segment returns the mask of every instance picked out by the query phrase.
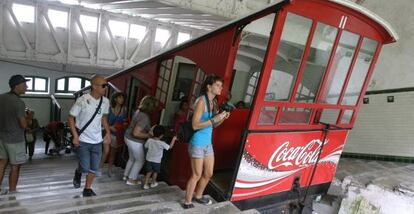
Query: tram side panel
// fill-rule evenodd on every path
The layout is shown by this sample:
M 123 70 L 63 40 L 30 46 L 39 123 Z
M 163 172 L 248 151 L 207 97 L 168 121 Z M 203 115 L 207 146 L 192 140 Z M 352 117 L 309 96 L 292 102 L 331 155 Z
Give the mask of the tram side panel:
M 321 131 L 293 132 L 265 133 L 252 133 L 248 134 L 232 194 L 231 201 L 237 201 L 290 191 L 292 187 L 294 179 L 298 177 L 302 188 L 309 186 L 317 185 L 331 182 L 335 174 L 338 163 L 348 134 L 348 130 L 337 130 L 328 132 L 325 138 L 325 133 Z M 317 161 L 322 142 L 324 142 L 323 149 L 319 158 L 313 179 L 311 180 L 312 172 Z

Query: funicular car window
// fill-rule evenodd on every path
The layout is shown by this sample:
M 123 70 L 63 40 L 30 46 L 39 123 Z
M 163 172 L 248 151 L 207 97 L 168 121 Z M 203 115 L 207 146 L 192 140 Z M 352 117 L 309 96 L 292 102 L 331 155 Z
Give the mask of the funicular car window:
M 350 66 L 355 52 L 356 47 L 358 43 L 359 35 L 345 31 L 343 31 L 333 60 L 333 64 L 331 67 L 323 93 L 320 100 L 321 103 L 333 104 L 337 104 Z
M 356 105 L 369 69 L 376 49 L 378 44 L 379 43 L 375 41 L 364 37 L 361 48 L 358 54 L 357 59 L 355 64 L 343 99 L 341 103 L 343 105 Z
M 235 62 L 233 68 L 235 72 L 231 86 L 231 98 L 230 102 L 234 104 L 241 104 L 239 106 L 250 107 L 252 101 L 255 94 L 259 76 L 262 69 L 271 31 L 276 14 L 272 13 L 249 23 L 243 30 L 240 35 L 240 39 Z
M 301 81 L 295 96 L 295 102 L 310 103 L 314 103 L 317 94 L 327 66 L 331 53 L 332 48 L 338 31 L 337 28 L 322 23 L 318 23 L 315 31 L 313 37 L 303 74 L 300 81 Z
M 285 24 L 284 25 L 280 43 L 273 65 L 265 96 L 265 100 L 270 101 L 289 101 L 291 94 L 302 58 L 309 33 L 312 24 L 312 20 L 306 18 L 292 13 L 288 13 Z

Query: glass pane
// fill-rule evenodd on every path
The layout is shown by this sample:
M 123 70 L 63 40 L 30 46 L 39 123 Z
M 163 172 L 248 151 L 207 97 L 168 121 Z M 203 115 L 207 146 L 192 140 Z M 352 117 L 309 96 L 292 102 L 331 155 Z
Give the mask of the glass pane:
M 170 58 L 167 62 L 167 68 L 170 68 L 171 70 L 173 60 L 171 59 Z
M 46 83 L 46 79 L 40 78 L 35 78 L 34 90 L 37 91 L 46 91 L 47 84 Z
M 169 82 L 165 81 L 164 80 L 162 90 L 163 92 L 167 92 L 168 88 L 168 83 Z
M 300 86 L 304 88 L 299 87 L 296 95 L 295 102 L 313 103 L 317 94 L 323 77 L 325 73 L 326 68 L 337 33 L 337 28 L 327 25 L 318 22 L 316 30 L 314 34 L 313 39 L 307 60 L 301 80 Z M 303 95 L 303 88 L 307 89 Z
M 61 78 L 63 79 L 59 79 L 57 82 L 57 90 L 60 91 L 64 91 L 65 89 L 65 78 Z
M 196 83 L 195 82 L 193 93 L 193 94 L 191 95 L 196 96 L 199 94 L 200 88 L 200 84 Z
M 71 91 L 77 91 L 81 89 L 81 84 L 82 80 L 80 78 L 76 78 L 70 77 L 72 78 L 69 78 L 68 86 L 68 90 Z
M 89 80 L 85 80 L 85 86 L 84 87 L 90 86 L 91 85 Z
M 157 83 L 157 87 L 161 89 L 162 88 L 162 84 L 163 80 L 160 76 Z
M 328 78 L 326 82 L 325 88 L 322 95 L 321 100 L 322 103 L 337 104 L 344 83 L 351 63 L 354 55 L 357 43 L 358 43 L 359 35 L 355 34 L 345 31 L 343 31 L 336 51 Z
M 27 90 L 33 90 L 33 78 L 26 77 L 28 78 L 25 79 L 30 80 L 26 82 L 27 88 Z
M 260 125 L 272 125 L 274 124 L 277 112 L 278 107 L 263 107 L 261 110 L 258 121 L 257 123 Z
M 165 80 L 169 80 L 170 74 L 170 72 L 171 74 L 170 69 L 166 69 L 165 72 Z
M 179 101 L 184 97 L 188 97 L 190 92 L 196 69 L 196 64 L 179 63 L 176 79 L 174 87 L 173 96 L 172 100 L 175 101 Z
M 357 60 L 353 69 L 344 97 L 342 101 L 342 105 L 356 105 L 360 94 L 370 66 L 378 43 L 376 41 L 366 38 L 364 38 L 361 48 L 358 54 Z
M 311 116 L 311 109 L 297 108 L 283 108 L 282 114 L 280 119 L 279 124 L 308 124 Z
M 160 77 L 164 77 L 165 73 L 165 67 L 164 66 L 160 66 L 160 74 L 159 75 Z
M 160 99 L 161 89 L 159 88 L 157 88 L 156 93 L 156 97 L 159 101 Z
M 162 92 L 161 91 L 161 95 L 160 102 L 161 100 L 164 104 L 166 100 L 166 93 Z
M 323 123 L 332 124 L 336 124 L 336 122 L 340 113 L 340 110 L 338 109 L 324 109 L 322 113 L 322 115 L 319 121 Z
M 343 124 L 349 124 L 353 115 L 353 110 L 345 110 L 345 111 L 342 117 L 341 122 Z
M 263 63 L 266 53 L 271 31 L 274 23 L 275 14 L 270 14 L 268 15 L 253 21 L 246 26 L 241 33 L 235 62 L 233 66 L 234 74 L 233 82 L 230 91 L 232 95 L 232 102 L 236 103 L 240 101 L 249 101 L 246 103 L 249 107 L 251 99 L 246 99 L 246 92 L 254 95 L 257 83 L 257 79 L 262 69 Z
M 307 40 L 312 23 L 312 20 L 290 13 L 289 12 L 283 29 L 282 36 L 277 53 L 277 56 L 275 57 L 272 69 L 271 76 L 267 85 L 266 96 L 266 100 L 288 101 L 291 96 L 291 92 L 294 86 L 295 81 Z

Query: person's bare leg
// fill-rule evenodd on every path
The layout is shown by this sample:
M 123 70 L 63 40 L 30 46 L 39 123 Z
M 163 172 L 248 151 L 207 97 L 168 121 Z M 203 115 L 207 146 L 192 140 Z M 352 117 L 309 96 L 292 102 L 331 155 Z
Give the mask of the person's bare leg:
M 4 176 L 5 171 L 8 163 L 8 160 L 6 159 L 0 159 L 0 187 L 1 187 Z
M 99 168 L 102 169 L 105 162 L 108 154 L 110 150 L 110 144 L 103 144 L 103 153 L 101 159 L 100 165 Z
M 147 172 L 146 177 L 145 175 L 144 185 L 148 185 L 150 177 L 151 177 L 152 172 Z
M 203 194 L 204 190 L 213 174 L 214 164 L 214 155 L 206 157 L 205 156 L 203 163 L 203 172 L 201 177 L 196 188 L 195 193 L 196 198 L 201 198 Z
M 194 190 L 202 174 L 203 163 L 203 159 L 199 158 L 191 158 L 191 165 L 192 173 L 190 178 L 187 183 L 186 187 L 185 204 L 191 204 L 194 191 Z
M 85 188 L 86 189 L 90 189 L 93 183 L 94 178 L 95 174 L 93 173 L 91 173 L 89 172 L 86 177 Z
M 152 177 L 152 183 L 156 183 L 157 181 L 157 177 L 158 173 L 157 172 L 153 172 Z
M 110 176 L 111 178 L 112 174 L 112 167 L 114 163 L 118 150 L 118 148 L 114 147 L 113 147 L 110 149 L 110 153 L 108 167 L 108 176 Z
M 18 181 L 20 169 L 20 165 L 11 165 L 11 169 L 9 179 L 9 191 L 11 192 L 16 191 L 16 188 Z

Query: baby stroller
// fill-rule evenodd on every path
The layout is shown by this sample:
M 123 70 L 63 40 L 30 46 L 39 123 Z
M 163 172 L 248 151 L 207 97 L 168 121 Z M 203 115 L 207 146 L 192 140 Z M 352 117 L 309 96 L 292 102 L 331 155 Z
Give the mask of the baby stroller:
M 65 150 L 66 155 L 67 154 L 71 153 L 71 147 L 72 147 L 70 138 L 71 138 L 70 134 L 70 130 L 67 124 L 60 121 L 51 121 L 44 129 L 43 135 L 43 139 L 45 142 L 45 154 L 51 155 L 55 154 L 59 155 L 62 150 Z M 49 149 L 50 142 L 52 139 L 55 145 L 54 149 Z

